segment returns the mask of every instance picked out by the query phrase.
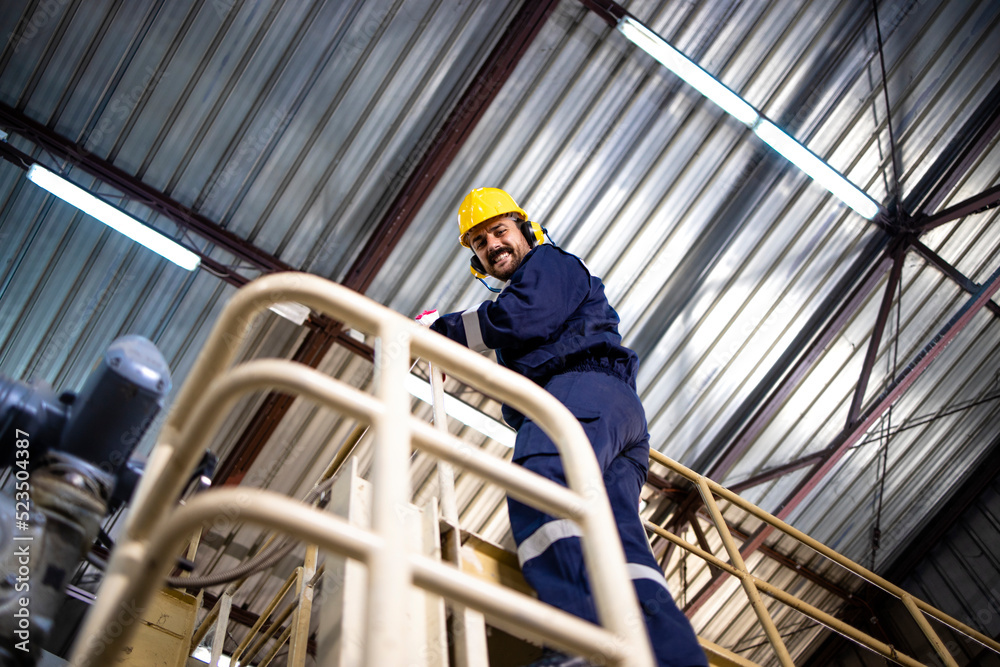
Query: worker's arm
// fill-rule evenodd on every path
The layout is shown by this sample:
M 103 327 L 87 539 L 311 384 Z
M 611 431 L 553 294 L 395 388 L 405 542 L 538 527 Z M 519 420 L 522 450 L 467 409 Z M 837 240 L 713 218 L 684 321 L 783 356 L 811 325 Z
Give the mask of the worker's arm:
M 526 344 L 543 342 L 558 331 L 588 295 L 590 288 L 590 274 L 579 259 L 552 246 L 540 246 L 532 251 L 513 275 L 510 282 L 495 301 L 487 301 L 468 311 L 445 314 L 432 324 L 431 328 L 476 351 L 522 346 Z

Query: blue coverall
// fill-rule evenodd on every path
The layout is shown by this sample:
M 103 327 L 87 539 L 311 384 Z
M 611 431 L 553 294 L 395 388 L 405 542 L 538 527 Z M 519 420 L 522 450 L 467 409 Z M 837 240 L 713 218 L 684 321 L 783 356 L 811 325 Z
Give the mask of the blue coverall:
M 622 346 L 617 327 L 619 318 L 606 299 L 602 282 L 590 272 L 579 258 L 547 243 L 530 249 L 498 298 L 466 311 L 442 315 L 430 328 L 476 351 L 495 350 L 499 363 L 530 378 L 555 396 L 577 417 L 594 447 L 622 541 L 630 574 L 644 612 L 649 635 L 659 665 L 674 667 L 704 666 L 708 664 L 688 620 L 675 605 L 650 547 L 638 513 L 639 493 L 647 477 L 649 444 L 645 414 L 635 388 L 638 359 L 634 352 Z M 597 623 L 597 617 L 584 565 L 578 527 L 573 522 L 553 517 L 508 498 L 510 520 L 524 576 L 543 601 Z M 505 404 L 503 417 L 517 432 L 513 461 L 566 486 L 565 475 L 555 446 L 536 424 Z

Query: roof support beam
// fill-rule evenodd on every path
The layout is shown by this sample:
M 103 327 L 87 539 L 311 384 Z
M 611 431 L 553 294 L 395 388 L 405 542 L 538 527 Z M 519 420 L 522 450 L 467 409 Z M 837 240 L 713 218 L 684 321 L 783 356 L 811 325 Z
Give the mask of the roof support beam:
M 533 41 L 556 4 L 556 0 L 525 1 L 448 116 L 437 131 L 426 152 L 406 162 L 414 164 L 411 173 L 341 282 L 353 290 L 364 293 L 381 269 L 415 215 L 444 175 L 448 167 Z M 243 477 L 292 405 L 289 397 L 272 392 L 266 398 L 220 467 L 217 483 L 235 484 Z M 337 335 L 339 324 L 325 333 L 321 331 L 310 334 L 293 356 L 294 360 L 315 367 L 320 363 L 330 346 L 323 335 Z
M 947 262 L 931 249 L 918 240 L 912 241 L 912 247 L 931 264 L 960 286 L 967 292 L 971 294 L 975 293 L 981 286 L 975 283 L 966 276 L 957 270 L 954 266 Z M 1000 306 L 995 302 L 991 300 L 986 303 L 986 308 L 995 315 L 1000 317 Z
M 823 452 L 824 456 L 811 473 L 805 477 L 785 499 L 774 513 L 777 518 L 785 520 L 829 473 L 845 454 L 904 392 L 911 386 L 948 345 L 971 321 L 1000 288 L 1000 267 L 980 289 L 975 293 L 940 331 L 926 344 L 868 410 L 851 425 L 842 431 Z M 721 578 L 713 578 L 692 600 L 685 609 L 685 613 L 691 614 L 707 601 L 721 584 Z M 760 548 L 774 529 L 769 526 L 762 526 L 741 547 L 740 552 L 745 557 Z
M 892 268 L 884 289 L 883 298 L 869 342 L 865 358 L 849 411 L 846 424 L 848 426 L 856 421 L 860 413 L 884 332 L 901 279 L 903 263 L 908 243 L 902 242 L 896 244 L 892 252 Z
M 960 129 L 954 133 L 954 138 L 927 174 L 912 188 L 904 203 L 904 215 L 909 214 L 912 219 L 921 219 L 935 211 L 956 187 L 958 183 L 970 173 L 973 166 L 989 148 L 1000 133 L 1000 82 L 992 89 Z
M 611 27 L 615 27 L 620 19 L 630 14 L 625 8 L 612 0 L 581 0 L 582 4 L 595 13 L 608 23 Z
M 722 480 L 764 429 L 823 353 L 828 344 L 833 340 L 866 300 L 892 265 L 891 251 L 883 245 L 889 237 L 882 237 L 871 244 L 868 252 L 859 258 L 854 269 L 846 273 L 845 280 L 853 281 L 855 275 L 863 271 L 865 276 L 858 282 L 845 284 L 842 291 L 849 295 L 836 308 L 832 317 L 825 316 L 828 308 L 821 305 L 805 330 L 808 336 L 800 335 L 792 346 L 793 355 L 786 354 L 787 364 L 778 363 L 762 381 L 752 397 L 747 401 L 751 406 L 738 412 L 739 416 L 753 410 L 752 416 L 741 427 L 737 424 L 725 428 L 719 442 L 729 441 L 723 451 L 703 474 L 715 480 Z M 680 531 L 687 515 L 700 501 L 698 493 L 693 491 L 680 503 L 668 528 L 676 532 Z M 770 480 L 783 474 L 783 466 L 764 473 Z M 793 462 L 788 471 L 804 467 Z M 741 428 L 734 437 L 725 435 Z M 755 485 L 744 482 L 743 489 Z M 751 405 L 758 401 L 756 410 Z
M 423 155 L 413 155 L 415 165 L 405 183 L 341 282 L 353 290 L 364 293 L 386 261 L 414 217 L 436 186 L 528 49 L 558 2 L 552 0 L 541 2 L 525 1 L 485 61 L 439 129 Z
M 807 455 L 781 465 L 766 470 L 742 481 L 728 486 L 731 491 L 738 494 L 748 489 L 784 476 L 802 468 L 813 466 L 821 462 L 824 457 L 824 452 L 818 452 L 813 454 Z
M 970 294 L 975 294 L 982 286 L 975 283 L 917 239 L 910 239 L 907 249 L 911 248 L 921 255 L 931 264 Z M 737 493 L 816 463 L 823 453 L 808 455 L 762 472 L 741 482 L 730 485 L 730 489 Z M 863 400 L 864 389 L 860 386 L 870 378 L 871 364 L 866 360 L 865 370 L 859 383 L 848 424 L 854 423 L 860 413 L 859 397 Z M 890 288 L 900 280 L 898 269 L 901 265 L 902 258 L 896 258 L 894 262 L 890 279 L 886 287 L 886 300 L 892 295 Z M 887 318 L 886 305 L 884 301 L 878 317 L 879 322 L 875 327 L 876 332 L 881 331 Z M 1000 318 L 1000 305 L 991 299 L 985 303 L 985 309 Z M 869 344 L 869 356 L 873 348 L 878 349 L 873 335 L 873 344 Z
M 181 227 L 201 236 L 262 273 L 295 270 L 279 259 L 189 209 L 108 162 L 86 151 L 81 147 L 8 106 L 0 102 L 0 122 L 39 147 L 120 191 L 127 197 L 139 202 L 176 223 Z M 208 250 L 194 246 L 186 246 L 201 257 L 201 262 L 214 276 L 239 289 L 250 280 L 234 269 L 209 256 Z M 314 330 L 331 330 L 336 341 L 359 355 L 372 358 L 372 349 L 338 329 L 332 329 L 329 318 L 313 314 L 306 323 Z M 34 157 L 16 148 L 7 142 L 0 142 L 0 158 L 24 169 L 37 161 Z
M 240 261 L 263 273 L 294 270 L 291 266 L 190 209 L 105 160 L 94 155 L 73 142 L 11 107 L 0 102 L 0 124 L 62 160 L 118 190 L 131 199 L 137 201 L 236 257 Z M 327 317 L 313 314 L 307 322 L 310 329 L 293 359 L 300 362 L 318 364 L 334 341 L 369 360 L 374 357 L 370 347 L 354 339 Z M 250 424 L 246 449 L 258 453 L 266 439 L 261 440 L 265 430 L 256 430 L 260 422 L 277 424 L 275 415 L 284 413 L 279 407 L 290 401 L 286 395 L 270 394 Z M 207 249 L 190 247 L 200 256 L 205 267 L 222 280 L 238 288 L 250 281 L 235 269 L 208 256 Z M 6 142 L 0 142 L 0 157 L 25 169 L 37 160 Z M 235 458 L 226 457 L 215 479 L 220 483 L 235 471 L 241 477 L 249 463 L 242 453 Z
M 206 251 L 195 246 L 185 245 L 185 247 L 199 256 L 202 265 L 225 282 L 238 287 L 247 283 L 248 279 L 236 273 L 233 269 L 210 257 Z M 37 161 L 34 157 L 18 149 L 4 141 L 0 141 L 0 158 L 22 169 L 26 169 Z M 0 122 L 4 122 L 3 109 L 0 107 Z
M 192 210 L 107 161 L 98 157 L 47 127 L 4 103 L 0 103 L 0 123 L 38 146 L 123 193 L 127 197 L 144 205 L 264 273 L 293 270 L 291 266 Z M 221 271 L 220 278 L 237 286 L 247 283 L 247 279 L 228 267 L 208 259 L 207 263 L 212 269 Z M 192 248 L 205 259 L 205 253 Z
M 881 280 L 885 272 L 892 267 L 892 254 L 887 251 L 868 271 L 863 280 L 857 285 L 801 356 L 784 375 L 767 398 L 719 458 L 704 475 L 718 480 L 725 476 L 748 447 L 760 434 L 816 362 L 822 356 L 830 342 L 838 336 L 845 325 L 855 314 Z
M 839 460 L 842 456 L 920 376 L 948 345 L 970 322 L 1000 288 L 1000 267 L 983 286 L 915 357 L 878 399 L 853 425 L 841 433 L 827 449 L 829 456 L 781 505 L 775 515 L 782 519 L 787 518 L 791 513 Z M 757 537 L 756 541 L 762 541 L 763 537 Z
M 985 211 L 1000 204 L 1000 183 L 975 196 L 971 197 L 936 214 L 928 216 L 921 216 L 913 221 L 914 227 L 919 234 L 954 220 Z

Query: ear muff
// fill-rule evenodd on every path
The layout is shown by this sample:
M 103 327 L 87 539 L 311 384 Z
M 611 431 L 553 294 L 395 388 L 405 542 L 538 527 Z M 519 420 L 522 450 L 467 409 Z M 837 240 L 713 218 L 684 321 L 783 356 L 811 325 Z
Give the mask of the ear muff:
M 528 243 L 532 248 L 545 242 L 544 229 L 539 223 L 525 220 L 520 223 L 520 230 Z
M 522 221 L 519 225 L 520 230 L 531 248 L 536 246 L 545 242 L 545 230 L 539 223 L 530 221 Z M 470 261 L 470 271 L 477 279 L 484 280 L 489 277 L 478 256 L 473 252 Z
M 486 271 L 477 255 L 474 252 L 470 260 L 470 270 L 473 275 L 480 280 L 484 280 L 489 277 Z

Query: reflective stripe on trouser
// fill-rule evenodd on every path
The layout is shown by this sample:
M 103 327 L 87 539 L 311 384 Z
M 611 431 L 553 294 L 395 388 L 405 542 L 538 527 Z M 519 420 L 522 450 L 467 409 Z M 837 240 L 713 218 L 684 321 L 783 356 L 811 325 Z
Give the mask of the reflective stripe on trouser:
M 644 414 L 638 398 L 626 384 L 610 376 L 595 371 L 557 376 L 545 387 L 577 416 L 593 445 L 604 474 L 604 481 L 623 545 L 630 575 L 644 612 L 647 628 L 659 665 L 674 667 L 705 666 L 707 662 L 687 619 L 674 603 L 650 548 L 637 510 L 640 490 L 646 478 L 648 463 L 648 439 Z M 575 523 L 551 517 L 512 499 L 507 499 L 510 519 L 525 579 L 533 586 L 541 600 L 594 622 L 598 619 L 584 567 L 578 528 Z M 552 443 L 532 421 L 525 421 L 518 433 L 513 460 L 530 470 L 565 485 L 563 469 L 558 457 L 549 453 Z

